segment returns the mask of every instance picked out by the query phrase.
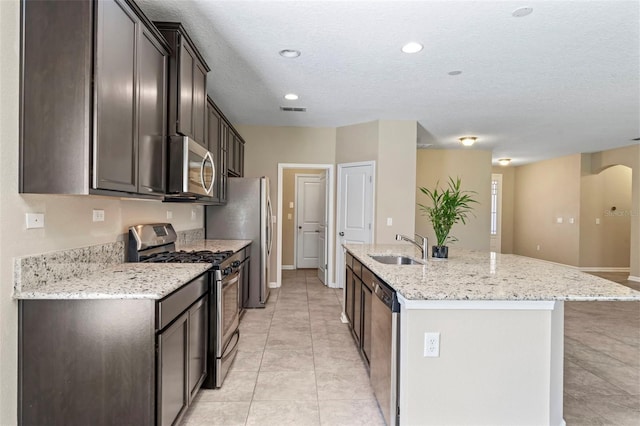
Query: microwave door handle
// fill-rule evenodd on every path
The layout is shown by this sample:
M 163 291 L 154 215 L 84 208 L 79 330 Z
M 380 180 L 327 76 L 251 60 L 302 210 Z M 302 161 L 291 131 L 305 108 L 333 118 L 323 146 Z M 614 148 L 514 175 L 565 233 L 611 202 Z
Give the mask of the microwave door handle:
M 207 194 L 210 194 L 214 184 L 215 180 L 215 168 L 214 164 L 213 159 L 210 152 L 207 152 L 204 157 L 201 164 L 200 173 L 200 180 L 202 188 L 206 191 Z M 205 165 L 207 161 L 209 161 L 213 169 L 211 183 L 208 188 L 204 181 L 204 175 Z

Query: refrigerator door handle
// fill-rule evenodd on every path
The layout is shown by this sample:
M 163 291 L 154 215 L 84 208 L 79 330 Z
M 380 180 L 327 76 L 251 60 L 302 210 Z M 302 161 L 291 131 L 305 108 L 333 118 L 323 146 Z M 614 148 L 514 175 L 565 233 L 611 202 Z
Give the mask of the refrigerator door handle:
M 267 215 L 268 213 L 267 222 L 267 257 L 269 257 L 271 253 L 272 247 L 273 234 L 272 229 L 273 224 L 272 223 L 272 208 L 270 200 L 270 198 L 267 198 Z

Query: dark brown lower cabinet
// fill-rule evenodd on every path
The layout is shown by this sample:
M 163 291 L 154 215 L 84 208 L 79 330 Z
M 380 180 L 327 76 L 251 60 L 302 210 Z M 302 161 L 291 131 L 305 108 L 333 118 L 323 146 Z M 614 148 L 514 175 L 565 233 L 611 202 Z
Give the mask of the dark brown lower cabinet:
M 354 306 L 353 302 L 354 298 L 354 279 L 353 272 L 351 268 L 347 266 L 346 270 L 345 289 L 345 313 L 350 325 L 354 324 L 353 323 Z
M 361 339 L 362 351 L 368 363 L 371 358 L 371 346 L 372 302 L 372 290 L 370 286 L 371 284 L 363 280 L 362 285 L 362 335 Z
M 19 300 L 19 317 L 18 423 L 22 425 L 169 425 L 178 423 L 206 377 L 206 357 L 208 306 L 207 301 L 209 276 L 204 274 L 159 301 L 147 299 L 63 300 Z
M 372 314 L 373 284 L 374 277 L 373 273 L 364 266 L 356 259 L 347 252 L 346 258 L 345 285 L 345 313 L 349 321 L 350 327 L 355 341 L 358 348 L 361 352 L 366 363 L 369 364 L 371 357 Z

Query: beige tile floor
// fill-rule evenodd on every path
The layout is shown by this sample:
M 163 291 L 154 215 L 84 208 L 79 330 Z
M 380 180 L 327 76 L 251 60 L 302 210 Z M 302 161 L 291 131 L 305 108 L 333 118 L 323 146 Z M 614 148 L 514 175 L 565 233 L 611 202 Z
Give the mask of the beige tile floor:
M 315 270 L 283 271 L 282 288 L 272 291 L 266 309 L 247 310 L 240 324 L 241 338 L 236 358 L 222 388 L 215 390 L 202 389 L 184 418 L 182 425 L 384 425 L 384 421 L 374 398 L 366 369 L 346 325 L 340 322 L 342 290 L 327 289 L 317 278 Z
M 326 289 L 315 276 L 315 271 L 283 271 L 283 286 L 272 292 L 266 309 L 247 311 L 241 323 L 241 342 L 237 356 L 222 388 L 217 390 L 202 390 L 184 418 L 183 425 L 384 425 L 383 420 L 369 386 L 367 372 L 346 326 L 340 322 L 342 290 Z M 568 425 L 611 425 L 640 426 L 640 302 L 566 302 L 565 307 L 565 380 L 564 417 Z M 604 274 L 605 278 L 633 286 L 621 274 Z

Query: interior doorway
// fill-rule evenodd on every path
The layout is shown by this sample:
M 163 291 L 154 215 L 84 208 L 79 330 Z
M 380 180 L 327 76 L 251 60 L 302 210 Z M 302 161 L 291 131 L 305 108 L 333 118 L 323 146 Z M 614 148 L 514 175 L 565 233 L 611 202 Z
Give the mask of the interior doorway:
M 316 235 L 308 239 L 306 246 L 306 255 L 317 253 L 317 259 L 312 267 L 318 269 L 318 276 L 323 283 L 330 287 L 336 287 L 334 280 L 334 252 L 332 235 L 334 231 L 333 205 L 334 195 L 334 164 L 302 164 L 280 163 L 278 167 L 278 181 L 277 222 L 276 278 L 279 287 L 282 281 L 282 270 L 310 267 L 307 263 L 299 263 L 296 255 L 298 243 L 304 244 L 305 239 L 298 234 L 303 231 L 297 227 L 306 225 L 298 224 L 300 210 L 301 205 L 298 199 L 298 192 L 296 174 L 301 178 L 306 176 L 317 182 L 309 192 L 318 191 L 322 200 L 318 204 L 323 214 L 312 220 L 318 222 L 313 225 L 308 222 L 306 232 L 312 232 Z
M 295 220 L 294 229 L 294 266 L 296 269 L 303 268 L 319 268 L 319 263 L 320 253 L 324 247 L 319 247 L 320 235 L 321 227 L 324 222 L 323 202 L 322 197 L 325 196 L 322 186 L 321 178 L 324 174 L 324 170 L 321 174 L 309 174 L 295 173 L 295 183 L 294 216 Z M 285 183 L 286 181 L 286 175 L 288 171 L 285 171 Z

